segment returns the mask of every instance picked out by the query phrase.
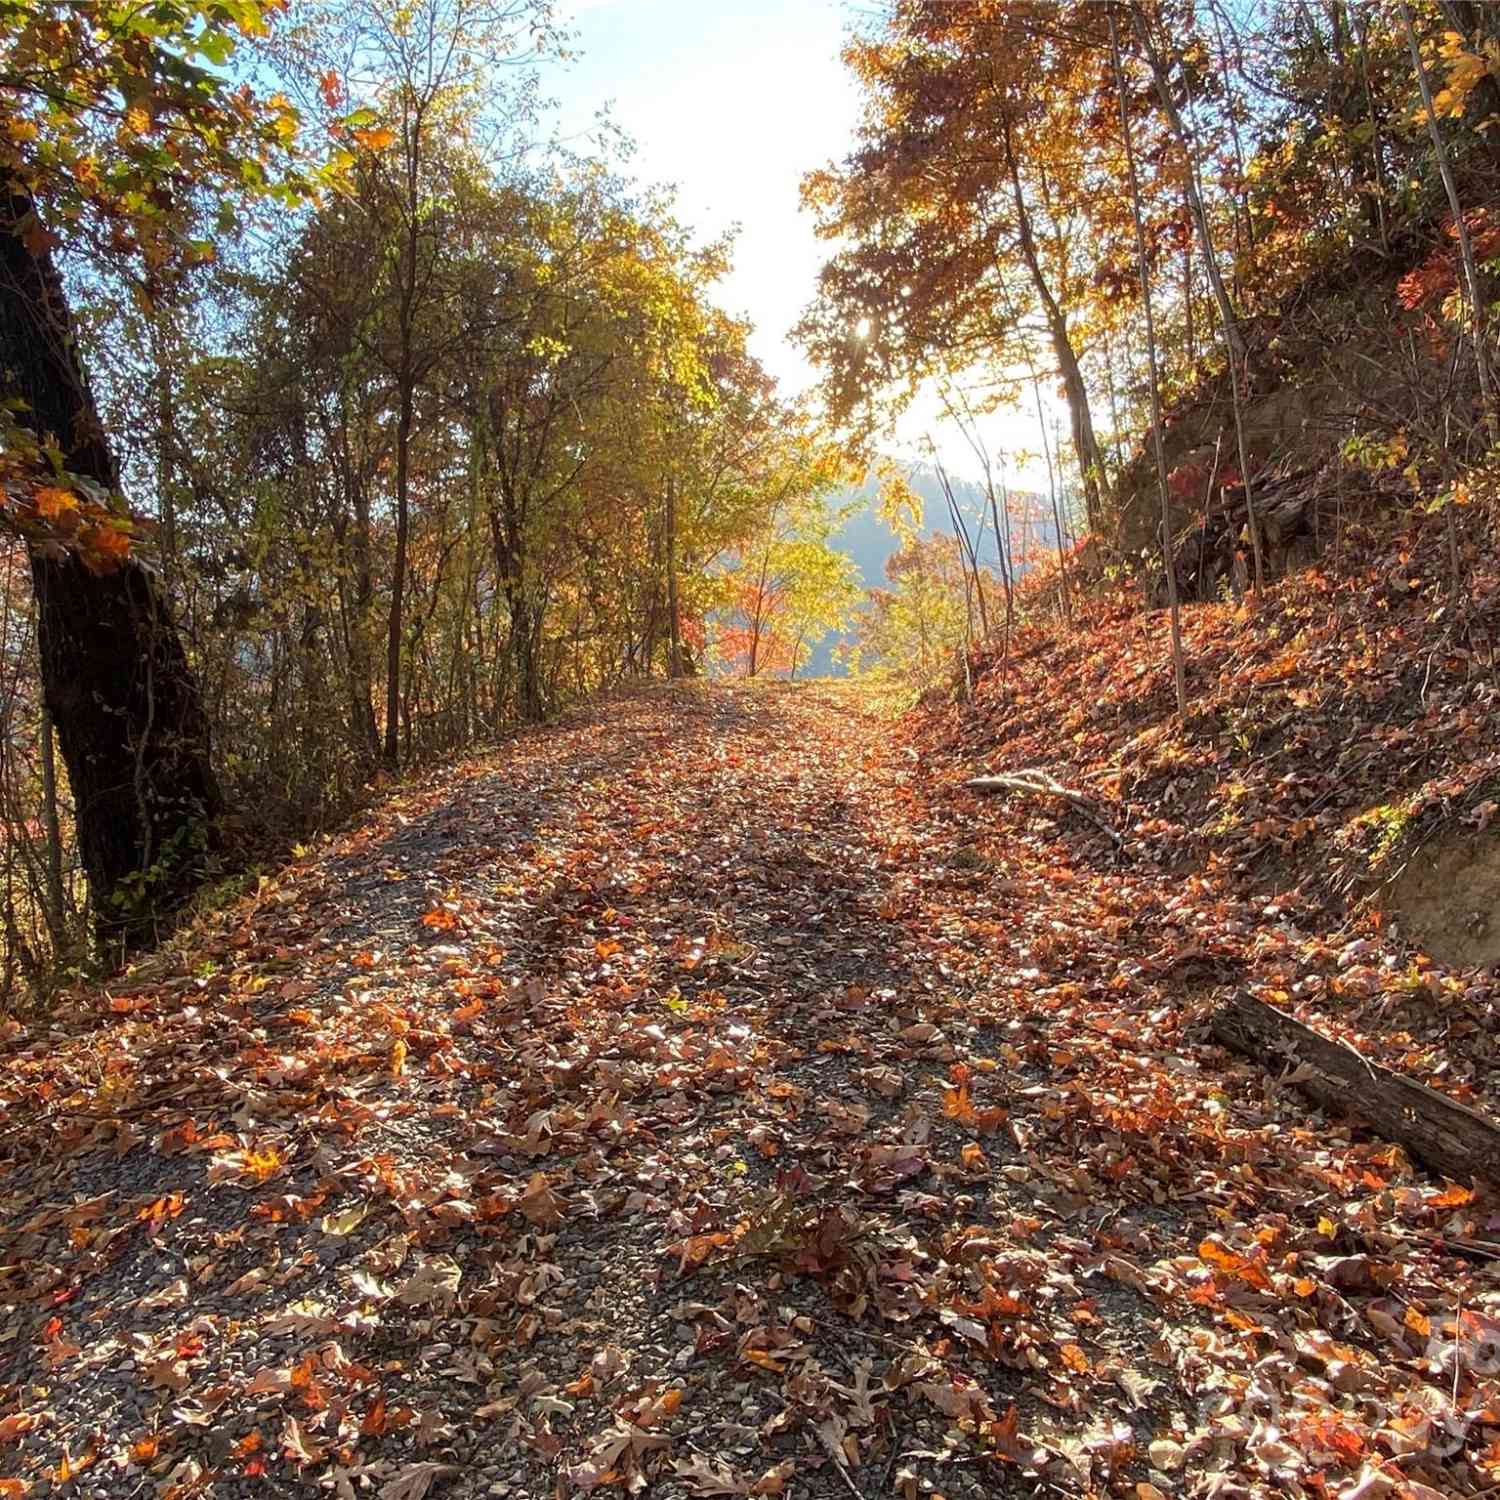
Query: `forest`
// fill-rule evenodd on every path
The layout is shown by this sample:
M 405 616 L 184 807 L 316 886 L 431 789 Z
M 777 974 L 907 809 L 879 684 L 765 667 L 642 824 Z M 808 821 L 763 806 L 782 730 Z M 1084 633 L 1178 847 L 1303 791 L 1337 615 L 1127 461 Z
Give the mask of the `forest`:
M 818 254 L 788 345 L 811 375 L 790 383 L 738 296 L 736 231 L 702 224 L 606 112 L 587 133 L 557 123 L 596 8 L 544 0 L 0 0 L 0 1499 L 321 1493 L 400 1499 L 628 1494 L 846 1497 L 1026 1494 L 1428 1500 L 1500 1490 L 1499 696 L 1494 683 L 1500 608 L 1500 6 L 1477 0 L 880 0 L 839 9 L 848 137 L 786 178 Z M 724 10 L 799 37 L 778 0 L 723 0 Z M 665 0 L 625 17 L 664 49 Z
M 1016 612 L 1015 585 L 1048 551 L 1065 596 L 1068 553 L 1089 532 L 1084 569 L 1130 571 L 1154 602 L 1264 585 L 1315 527 L 1302 470 L 1341 468 L 1440 495 L 1460 553 L 1461 472 L 1486 448 L 1488 363 L 1469 307 L 1483 308 L 1493 48 L 1487 8 L 1253 7 L 1176 13 L 1051 5 L 901 7 L 850 36 L 846 58 L 868 102 L 855 149 L 801 184 L 830 255 L 797 333 L 824 377 L 803 399 L 781 396 L 713 295 L 733 252 L 677 221 L 669 192 L 631 180 L 623 147 L 587 155 L 546 135 L 536 63 L 568 38 L 546 5 L 476 1 L 396 7 L 369 5 L 13 5 L 6 13 L 8 525 L 5 795 L 7 991 L 33 988 L 54 960 L 150 940 L 201 884 L 347 815 L 376 776 L 438 760 L 631 676 L 795 670 L 829 629 L 852 631 L 858 659 L 907 679 L 918 635 L 924 686 Z M 890 470 L 879 506 L 920 562 L 863 609 L 859 576 L 830 540 L 903 407 L 933 388 L 971 449 L 979 503 L 938 542 L 920 538 L 921 500 Z M 1069 430 L 1039 433 L 1051 493 L 1017 523 L 984 420 L 1049 389 Z

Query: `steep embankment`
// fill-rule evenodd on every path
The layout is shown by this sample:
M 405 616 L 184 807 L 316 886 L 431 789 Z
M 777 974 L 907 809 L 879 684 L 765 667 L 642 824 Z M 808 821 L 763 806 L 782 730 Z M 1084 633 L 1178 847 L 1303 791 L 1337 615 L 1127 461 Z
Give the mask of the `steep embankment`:
M 1492 912 L 1497 846 L 1489 829 L 1500 795 L 1500 688 L 1494 655 L 1500 628 L 1500 580 L 1476 515 L 1456 593 L 1442 523 L 1429 518 L 1401 532 L 1351 528 L 1320 566 L 1279 582 L 1257 601 L 1188 605 L 1182 614 L 1191 706 L 1187 724 L 1175 721 L 1164 614 L 1107 591 L 1085 602 L 1086 628 L 1021 635 L 1008 656 L 989 659 L 972 702 L 929 714 L 920 731 L 934 776 L 1038 766 L 1089 795 L 1123 837 L 1120 866 L 1158 871 L 1181 937 L 1158 957 L 1167 968 L 1258 985 L 1321 1010 L 1324 1021 L 1360 1033 L 1362 1044 L 1437 1077 L 1461 1098 L 1475 1091 L 1500 1105 L 1500 1079 L 1492 1075 L 1491 983 L 1470 966 L 1500 960 L 1500 915 Z M 1425 1023 L 1435 1052 L 1425 1056 L 1408 1029 Z
M 1483 1200 L 1416 1171 L 1385 1143 L 1331 1124 L 1206 1038 L 1197 999 L 1215 984 L 1314 974 L 1312 896 L 1269 901 L 1274 869 L 1191 841 L 1198 803 L 1238 775 L 1271 829 L 1324 814 L 1324 782 L 1283 803 L 1273 743 L 1238 725 L 1258 756 L 1212 762 L 1203 730 L 1165 727 L 1156 621 L 1114 619 L 1094 634 L 1029 642 L 1007 679 L 992 671 L 972 712 L 947 715 L 913 748 L 829 688 L 656 692 L 616 701 L 414 788 L 202 927 L 175 951 L 0 1044 L 0 1495 L 293 1493 L 520 1497 L 650 1485 L 661 1495 L 1033 1494 L 1284 1493 L 1466 1493 L 1490 1483 L 1496 1416 L 1475 1383 L 1492 1286 L 1468 1242 L 1483 1237 Z M 1279 694 L 1322 692 L 1310 665 L 1252 682 L 1289 651 L 1266 610 L 1249 624 L 1205 612 L 1192 623 L 1199 681 L 1217 658 L 1225 698 L 1292 725 Z M 1020 800 L 981 802 L 957 783 L 979 760 L 1042 761 L 1079 780 L 1119 756 L 1124 776 L 1087 782 L 1125 837 L 1122 850 L 1087 820 Z M 1326 960 L 1350 994 L 1415 1003 L 1374 949 L 1339 957 Z M 1484 988 L 1437 986 L 1452 1084 Z M 1393 660 L 1395 698 L 1362 710 L 1359 744 L 1382 745 L 1408 686 Z M 1444 664 L 1442 700 L 1459 707 L 1480 689 Z M 1324 766 L 1356 740 L 1329 727 Z

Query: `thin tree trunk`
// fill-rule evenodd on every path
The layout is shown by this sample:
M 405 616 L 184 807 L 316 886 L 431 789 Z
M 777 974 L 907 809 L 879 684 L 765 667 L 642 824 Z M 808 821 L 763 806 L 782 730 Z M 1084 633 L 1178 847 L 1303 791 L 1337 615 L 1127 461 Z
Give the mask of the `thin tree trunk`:
M 960 561 L 965 570 L 966 578 L 972 577 L 972 595 L 966 582 L 966 599 L 977 599 L 983 637 L 987 640 L 989 636 L 988 612 L 979 572 L 976 550 L 969 536 L 948 477 L 941 463 L 936 460 L 934 448 L 934 462 L 947 502 L 960 550 Z M 928 441 L 929 449 L 934 447 L 929 436 Z
M 359 758 L 369 766 L 380 759 L 381 745 L 372 699 L 374 646 L 372 641 L 374 592 L 370 499 L 367 485 L 361 476 L 355 475 L 351 464 L 348 476 L 353 487 L 353 536 L 350 551 L 354 587 L 349 635 L 349 688 L 352 738 Z
M 62 845 L 58 799 L 54 737 L 52 718 L 44 703 L 40 714 L 40 752 L 42 781 L 43 823 L 46 840 L 46 919 L 54 951 L 59 953 L 65 942 L 66 903 L 63 878 Z
M 675 476 L 669 472 L 666 479 L 665 496 L 665 515 L 666 519 L 665 558 L 667 601 L 669 620 L 669 677 L 675 679 L 685 676 L 681 639 L 677 569 L 677 525 Z
M 1485 411 L 1485 423 L 1492 439 L 1500 435 L 1487 353 L 1483 294 L 1472 247 L 1446 145 L 1438 126 L 1431 89 L 1416 37 L 1407 0 L 1399 0 L 1399 7 L 1411 58 L 1423 101 L 1430 139 L 1455 225 L 1468 303 L 1478 379 Z
M 1247 350 L 1232 301 L 1222 279 L 1199 182 L 1195 146 L 1173 98 L 1167 65 L 1152 40 L 1145 14 L 1135 12 L 1136 28 L 1151 69 L 1161 105 L 1187 165 L 1184 185 L 1200 241 L 1203 262 L 1217 308 L 1228 357 L 1231 391 L 1231 403 L 1252 548 L 1254 587 L 1258 593 L 1264 587 L 1264 565 L 1243 416 L 1242 376 L 1248 372 Z
M 1082 478 L 1086 512 L 1092 529 L 1100 530 L 1103 518 L 1100 485 L 1106 471 L 1094 430 L 1088 393 L 1064 313 L 1051 291 L 1042 268 L 1022 185 L 1009 122 L 1004 125 L 1002 140 L 1017 218 L 1018 242 L 1036 294 L 1042 306 L 1069 409 L 1072 437 Z
M 1112 10 L 1109 17 L 1113 68 L 1116 80 L 1121 127 L 1130 191 L 1147 345 L 1153 441 L 1161 505 L 1161 539 L 1170 613 L 1171 654 L 1178 715 L 1186 717 L 1187 705 L 1185 670 L 1181 639 L 1180 610 L 1170 532 L 1169 492 L 1166 469 L 1157 352 L 1145 233 L 1129 118 L 1125 76 L 1121 60 L 1116 17 Z
M 1057 482 L 1051 447 L 1048 443 L 1039 382 L 1034 373 L 1032 383 L 1049 483 L 1049 491 L 1054 524 L 1056 553 L 1058 561 L 1062 610 L 1065 622 L 1071 626 L 1071 604 L 1069 592 L 1061 511 L 1059 505 Z

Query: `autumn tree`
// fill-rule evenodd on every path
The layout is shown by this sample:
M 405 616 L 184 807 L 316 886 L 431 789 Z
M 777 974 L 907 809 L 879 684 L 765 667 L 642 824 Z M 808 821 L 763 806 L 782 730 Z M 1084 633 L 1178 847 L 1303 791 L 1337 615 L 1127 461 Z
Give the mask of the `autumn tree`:
M 1103 466 L 1075 318 L 1084 283 L 1077 239 L 1084 224 L 1083 105 L 1098 62 L 1091 39 L 1078 40 L 1065 23 L 1087 7 L 975 0 L 898 0 L 846 49 L 846 60 L 864 89 L 866 107 L 857 148 L 842 164 L 811 175 L 802 188 L 822 236 L 838 245 L 819 277 L 819 295 L 799 331 L 827 375 L 826 390 L 834 416 L 846 421 L 882 395 L 903 405 L 924 378 L 984 365 L 1003 375 L 1036 344 L 1036 321 L 1064 393 L 1090 521 L 1099 523 Z
M 842 456 L 810 431 L 785 435 L 758 468 L 762 513 L 719 577 L 721 612 L 716 645 L 718 656 L 748 678 L 775 671 L 793 676 L 825 634 L 846 628 L 860 594 L 854 562 L 829 544 L 846 512 L 830 504 L 831 493 L 847 476 Z
M 137 296 L 148 301 L 203 252 L 192 232 L 205 195 L 223 194 L 217 212 L 227 218 L 244 188 L 294 192 L 307 184 L 285 175 L 285 149 L 298 127 L 289 105 L 228 87 L 222 69 L 242 36 L 263 29 L 272 6 L 260 0 L 133 6 L 31 2 L 0 9 L 0 172 L 0 389 L 9 411 L 5 436 L 6 515 L 30 547 L 43 686 L 73 791 L 82 861 L 90 883 L 98 932 L 111 943 L 143 941 L 192 891 L 210 843 L 220 800 L 210 761 L 209 726 L 160 581 L 129 549 L 130 525 L 118 496 L 118 467 L 84 369 L 54 251 L 112 259 L 133 269 Z
M 453 141 L 474 134 L 470 121 L 479 120 L 493 143 L 513 130 L 529 108 L 529 77 L 522 72 L 516 89 L 501 86 L 499 68 L 527 58 L 548 41 L 549 0 L 425 0 L 399 6 L 364 0 L 332 9 L 332 28 L 347 59 L 341 73 L 328 78 L 324 92 L 333 108 L 349 107 L 345 122 L 356 159 L 350 202 L 368 224 L 362 240 L 371 253 L 365 263 L 342 267 L 380 305 L 380 318 L 355 322 L 357 334 L 387 374 L 392 396 L 395 529 L 386 636 L 386 700 L 382 756 L 389 770 L 399 764 L 402 650 L 411 511 L 412 437 L 419 393 L 458 331 L 442 314 L 455 294 L 448 271 L 456 237 L 451 210 Z

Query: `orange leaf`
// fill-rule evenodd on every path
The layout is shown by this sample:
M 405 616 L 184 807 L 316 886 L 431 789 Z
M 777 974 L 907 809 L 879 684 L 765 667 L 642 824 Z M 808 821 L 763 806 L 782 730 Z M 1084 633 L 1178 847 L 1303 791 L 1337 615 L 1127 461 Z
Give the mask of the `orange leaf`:
M 109 525 L 86 526 L 78 533 L 78 543 L 83 562 L 97 573 L 113 572 L 130 556 L 130 535 L 117 527 Z
M 390 1072 L 392 1077 L 401 1077 L 404 1071 L 408 1053 L 407 1043 L 399 1038 L 393 1042 L 390 1052 Z
M 352 132 L 354 139 L 360 146 L 373 151 L 379 150 L 391 144 L 395 139 L 394 131 L 385 126 L 363 128 L 355 128 Z
M 1464 1206 L 1472 1202 L 1475 1196 L 1473 1190 L 1456 1185 L 1427 1200 L 1429 1205 L 1437 1207 L 1453 1207 Z
M 79 505 L 78 497 L 70 491 L 56 486 L 41 486 L 35 492 L 33 498 L 37 513 L 42 518 L 49 521 L 57 521 L 66 513 L 76 511 Z
M 951 1118 L 962 1123 L 974 1123 L 977 1119 L 977 1112 L 971 1100 L 967 1081 L 959 1083 L 958 1087 L 944 1091 L 944 1114 Z

